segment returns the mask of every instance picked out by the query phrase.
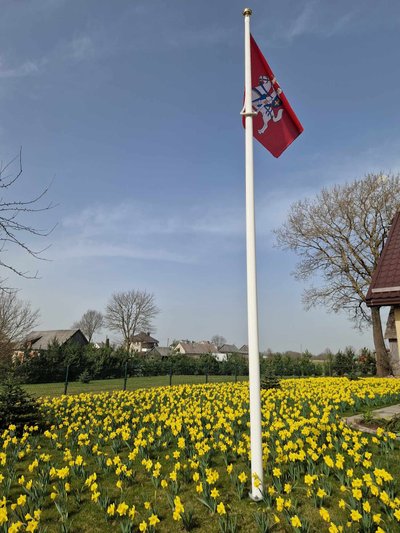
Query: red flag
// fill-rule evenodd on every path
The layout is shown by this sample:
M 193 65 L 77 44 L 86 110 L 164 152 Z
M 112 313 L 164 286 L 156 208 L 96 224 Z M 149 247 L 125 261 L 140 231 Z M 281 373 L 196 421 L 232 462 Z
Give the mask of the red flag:
M 303 128 L 281 89 L 273 73 L 252 36 L 250 36 L 251 42 L 252 95 L 252 103 L 253 111 L 257 113 L 253 120 L 253 135 L 274 157 L 279 157 L 284 150 L 302 133 Z M 243 125 L 245 125 L 245 117 L 243 117 Z

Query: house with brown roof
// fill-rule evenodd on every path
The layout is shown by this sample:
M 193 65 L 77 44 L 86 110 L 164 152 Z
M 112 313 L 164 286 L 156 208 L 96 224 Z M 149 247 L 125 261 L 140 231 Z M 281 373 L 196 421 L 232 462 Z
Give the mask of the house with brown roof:
M 176 355 L 174 348 L 170 347 L 155 346 L 145 354 L 147 358 L 160 359 L 167 359 L 174 355 Z
M 48 346 L 55 342 L 62 346 L 74 343 L 80 346 L 84 346 L 88 344 L 88 341 L 86 337 L 80 329 L 69 329 L 67 330 L 57 330 L 37 331 L 33 331 L 27 335 L 23 342 L 24 345 L 27 349 L 36 351 L 41 350 L 46 350 Z
M 140 333 L 132 337 L 130 341 L 129 350 L 131 352 L 135 352 L 141 354 L 148 352 L 154 348 L 158 346 L 159 342 L 158 340 L 150 336 L 150 333 L 140 332 Z
M 61 346 L 65 346 L 69 344 L 76 344 L 79 346 L 85 346 L 90 343 L 80 329 L 69 329 L 67 330 L 52 330 L 38 331 L 36 330 L 29 333 L 22 342 L 19 350 L 14 351 L 14 358 L 22 359 L 27 350 L 31 357 L 37 355 L 40 351 L 47 350 L 50 344 L 57 343 Z
M 218 347 L 218 352 L 222 354 L 231 355 L 239 352 L 239 349 L 233 344 L 223 344 L 223 345 Z
M 385 336 L 389 341 L 390 351 L 390 359 L 392 370 L 395 375 L 400 375 L 399 341 L 400 339 L 400 211 L 394 217 L 388 236 L 377 265 L 372 277 L 371 282 L 366 298 L 367 306 L 372 307 L 391 306 L 388 319 Z
M 248 356 L 248 345 L 246 345 L 244 344 L 239 350 L 239 354 L 243 355 L 244 356 Z
M 207 341 L 195 342 L 187 342 L 181 341 L 176 345 L 175 350 L 178 353 L 198 358 L 202 355 L 206 355 L 208 354 L 212 355 L 217 356 L 218 352 L 217 346 L 212 343 Z

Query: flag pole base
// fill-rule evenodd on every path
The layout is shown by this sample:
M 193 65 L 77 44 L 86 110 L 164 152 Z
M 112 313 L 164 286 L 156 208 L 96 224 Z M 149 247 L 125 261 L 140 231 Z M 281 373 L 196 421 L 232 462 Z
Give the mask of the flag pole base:
M 251 493 L 253 492 L 249 492 L 249 497 L 252 501 L 259 502 L 263 500 L 263 497 L 259 490 L 258 489 L 258 493 L 256 494 Z

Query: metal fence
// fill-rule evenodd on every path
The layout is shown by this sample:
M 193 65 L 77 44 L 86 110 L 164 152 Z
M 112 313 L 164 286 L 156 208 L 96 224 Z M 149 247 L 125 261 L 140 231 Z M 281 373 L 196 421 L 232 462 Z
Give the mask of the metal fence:
M 57 396 L 65 394 L 96 393 L 130 390 L 160 386 L 170 386 L 188 384 L 200 384 L 226 382 L 232 383 L 247 380 L 248 376 L 234 375 L 216 375 L 212 374 L 182 375 L 169 374 L 165 375 L 149 376 L 132 376 L 127 372 L 117 378 L 101 379 L 90 380 L 85 382 L 79 381 L 71 381 L 69 378 L 69 369 L 65 368 L 65 382 L 27 384 L 23 385 L 27 391 L 35 396 Z

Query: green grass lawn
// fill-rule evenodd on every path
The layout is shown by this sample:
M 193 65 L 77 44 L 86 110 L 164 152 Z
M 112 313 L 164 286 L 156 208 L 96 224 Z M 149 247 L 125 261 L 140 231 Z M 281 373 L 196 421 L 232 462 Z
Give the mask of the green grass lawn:
M 67 393 L 70 394 L 76 394 L 94 392 L 103 392 L 119 390 L 123 390 L 124 380 L 120 378 L 118 379 L 94 380 L 88 383 L 74 382 L 69 383 Z M 170 375 L 163 376 L 133 377 L 127 379 L 127 390 L 133 390 L 143 388 L 165 386 L 169 385 Z M 64 394 L 64 383 L 48 383 L 44 384 L 34 384 L 24 385 L 25 390 L 35 396 L 59 396 Z M 205 376 L 197 375 L 174 375 L 172 378 L 172 385 L 205 383 Z M 214 376 L 210 375 L 208 378 L 208 383 L 229 382 L 235 382 L 235 377 L 230 375 L 220 376 Z M 247 376 L 238 376 L 238 381 L 248 380 Z

